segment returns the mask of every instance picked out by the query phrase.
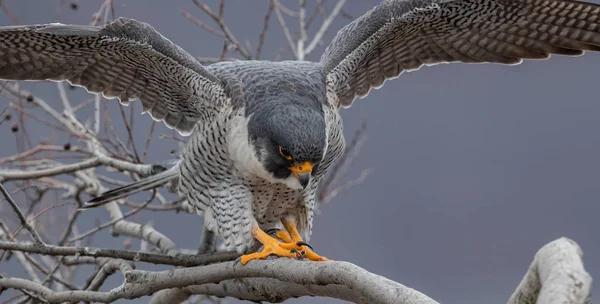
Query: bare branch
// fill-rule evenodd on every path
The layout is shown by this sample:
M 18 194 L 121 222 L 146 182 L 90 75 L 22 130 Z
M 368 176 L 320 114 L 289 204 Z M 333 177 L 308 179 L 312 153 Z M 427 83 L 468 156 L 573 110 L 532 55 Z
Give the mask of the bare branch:
M 345 176 L 347 171 L 357 156 L 366 140 L 366 122 L 363 121 L 360 126 L 356 131 L 350 143 L 348 144 L 344 153 L 333 165 L 323 182 L 319 190 L 318 198 L 321 203 L 325 203 L 331 201 L 334 197 L 347 190 L 357 185 L 361 184 L 364 180 L 371 172 L 370 170 L 363 170 L 363 171 L 357 180 L 349 182 L 344 186 L 340 188 L 338 185 L 338 181 Z
M 304 46 L 307 39 L 306 16 L 306 0 L 300 0 L 299 17 L 299 26 L 300 36 L 297 42 L 297 60 L 304 60 L 305 54 Z
M 12 23 L 15 24 L 20 24 L 20 22 L 17 16 L 7 7 L 6 2 L 7 1 L 1 0 L 0 1 L 0 6 L 6 15 L 10 18 Z
M 65 115 L 69 116 L 70 119 L 75 119 L 73 116 L 73 109 L 64 87 L 64 83 L 62 82 L 58 82 L 56 83 L 60 98 L 63 104 L 64 110 Z
M 0 191 L 11 206 L 13 210 L 18 216 L 22 226 L 27 230 L 28 230 L 33 239 L 37 245 L 43 245 L 44 243 L 36 230 L 31 226 L 18 206 L 4 186 L 0 182 Z
M 295 58 L 298 58 L 298 51 L 294 42 L 288 27 L 287 26 L 281 12 L 280 6 L 280 2 L 278 0 L 274 0 L 276 4 L 275 11 L 277 18 L 278 21 L 283 31 L 290 48 L 291 51 Z
M 26 258 L 25 253 L 17 251 L 14 251 L 15 255 L 17 259 L 21 264 L 22 265 L 24 270 L 34 282 L 41 282 L 40 278 L 34 270 L 31 264 Z M 7 240 L 9 237 L 9 231 L 7 227 L 2 223 L 0 221 L 0 240 Z M 0 261 L 1 263 L 3 257 L 1 255 L 0 257 Z
M 42 245 L 0 241 L 0 249 L 11 250 L 45 255 L 60 256 L 81 256 L 98 257 L 115 258 L 119 259 L 175 266 L 190 266 L 205 265 L 223 261 L 228 261 L 236 259 L 240 254 L 233 252 L 221 252 L 214 254 L 199 255 L 189 254 L 168 255 L 140 252 L 126 251 L 122 250 L 88 247 L 72 247 L 48 245 Z
M 206 5 L 197 0 L 193 0 L 194 4 L 197 6 L 213 19 L 217 23 L 227 39 L 245 59 L 251 59 L 252 57 L 250 53 L 241 45 L 225 23 L 222 17 L 215 13 Z
M 316 0 L 316 7 L 310 17 L 307 18 L 306 24 L 307 30 L 316 18 L 316 16 L 319 16 L 324 19 L 326 15 L 324 7 L 324 0 Z
M 28 171 L 21 170 L 7 169 L 0 170 L 0 182 L 12 180 L 21 180 L 45 177 L 71 173 L 94 167 L 101 165 L 109 166 L 121 170 L 143 174 L 148 174 L 152 169 L 152 165 L 136 164 L 100 155 L 81 162 L 70 164 L 62 164 L 52 168 Z
M 149 147 L 150 147 L 150 143 L 153 137 L 154 132 L 157 122 L 153 120 L 151 124 L 151 128 L 150 128 L 148 136 L 145 144 L 143 154 L 141 163 L 142 162 L 143 164 L 146 160 L 147 155 Z
M 51 303 L 56 303 L 68 301 L 109 302 L 123 298 L 135 298 L 150 294 L 162 289 L 214 283 L 235 279 L 248 278 L 261 278 L 274 279 L 288 283 L 300 284 L 308 286 L 326 286 L 321 288 L 312 288 L 312 291 L 321 291 L 328 294 L 336 294 L 343 298 L 343 293 L 351 293 L 361 295 L 353 301 L 357 303 L 424 303 L 438 303 L 413 289 L 409 288 L 378 275 L 373 274 L 359 267 L 347 262 L 322 262 L 300 261 L 281 258 L 267 261 L 254 261 L 246 265 L 242 265 L 236 262 L 227 262 L 197 267 L 181 268 L 165 271 L 155 272 L 132 270 L 125 272 L 126 281 L 123 285 L 108 292 L 80 291 L 54 292 L 30 281 L 13 278 L 0 279 L 0 288 L 19 288 L 35 292 Z M 273 290 L 269 298 L 284 299 L 292 296 L 285 290 Z
M 298 17 L 299 15 L 300 14 L 290 9 L 282 3 L 278 1 L 277 0 L 277 5 L 281 10 L 283 13 L 291 17 Z
M 259 35 L 259 39 L 256 52 L 255 59 L 260 59 L 260 57 L 265 40 L 266 32 L 267 32 L 270 19 L 272 13 L 275 6 L 275 4 L 274 0 L 269 0 L 269 6 L 264 18 L 263 27 Z
M 133 209 L 119 218 L 112 219 L 112 220 L 106 223 L 99 225 L 84 233 L 70 239 L 69 239 L 68 243 L 71 244 L 78 240 L 83 239 L 93 234 L 117 223 L 118 222 L 123 220 L 135 214 L 144 208 L 153 201 L 156 196 L 156 189 L 153 189 L 151 197 L 144 203 L 138 207 Z
M 28 157 L 36 154 L 40 152 L 46 152 L 51 151 L 60 152 L 64 152 L 66 151 L 64 146 L 47 145 L 41 144 L 31 149 L 8 157 L 0 158 L 0 163 L 12 162 L 22 160 Z M 76 147 L 70 147 L 68 151 L 71 152 L 77 152 L 86 154 L 90 154 L 92 153 L 82 148 Z
M 328 17 L 324 20 L 320 28 L 317 32 L 308 46 L 305 50 L 305 55 L 308 56 L 316 47 L 322 40 L 325 34 L 332 22 L 339 13 L 346 1 L 347 0 L 338 0 L 332 11 Z
M 180 8 L 180 13 L 185 17 L 206 31 L 218 37 L 225 38 L 226 38 L 224 33 L 223 32 L 213 28 L 202 21 L 196 18 L 190 13 Z
M 509 299 L 508 304 L 528 304 L 538 303 L 557 304 L 561 303 L 580 304 L 587 303 L 591 294 L 592 280 L 591 276 L 585 271 L 582 259 L 583 253 L 580 247 L 573 240 L 562 237 L 542 247 L 536 254 L 532 263 L 523 279 L 515 291 Z
M 109 276 L 113 274 L 118 270 L 119 270 L 124 274 L 133 270 L 135 266 L 129 261 L 122 260 L 118 259 L 112 259 L 114 260 L 109 260 L 105 263 L 103 265 L 98 272 L 86 290 L 96 291 L 100 289 L 104 282 Z
M 141 160 L 137 151 L 137 150 L 133 137 L 132 127 L 126 117 L 125 112 L 123 108 L 124 106 L 120 104 L 119 103 L 119 108 L 122 118 L 123 121 L 126 128 L 128 140 L 133 150 L 135 158 L 138 164 L 139 162 L 140 164 Z
M 94 134 L 96 134 L 97 135 L 100 131 L 100 109 L 101 95 L 97 93 L 94 97 Z

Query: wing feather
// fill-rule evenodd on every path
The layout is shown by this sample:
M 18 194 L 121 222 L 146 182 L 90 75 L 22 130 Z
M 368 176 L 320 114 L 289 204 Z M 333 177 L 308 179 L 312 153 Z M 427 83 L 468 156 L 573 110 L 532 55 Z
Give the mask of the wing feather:
M 164 37 L 148 24 L 131 19 L 120 18 L 103 27 L 56 24 L 0 27 L 0 79 L 11 80 L 40 80 L 67 81 L 73 85 L 85 87 L 89 92 L 101 93 L 108 98 L 118 98 L 123 105 L 140 98 L 144 112 L 148 112 L 154 120 L 163 120 L 168 127 L 173 128 L 186 135 L 194 128 L 195 122 L 218 110 L 228 99 L 222 82 L 185 51 Z
M 326 50 L 320 61 L 327 76 L 328 85 L 337 93 L 337 107 L 349 107 L 356 97 L 365 97 L 372 88 L 378 88 L 388 79 L 395 78 L 405 71 L 417 70 L 424 65 L 455 62 L 474 63 L 495 63 L 512 65 L 521 63 L 523 59 L 547 59 L 552 54 L 575 56 L 581 55 L 585 51 L 600 51 L 600 5 L 568 0 L 387 0 L 341 29 Z

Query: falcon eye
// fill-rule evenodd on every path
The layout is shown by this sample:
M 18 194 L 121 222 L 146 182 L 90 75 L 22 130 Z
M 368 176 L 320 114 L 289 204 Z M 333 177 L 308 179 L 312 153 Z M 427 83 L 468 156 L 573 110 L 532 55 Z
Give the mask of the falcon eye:
M 279 146 L 279 152 L 282 156 L 288 160 L 292 160 L 292 156 L 290 155 L 289 151 L 281 146 Z

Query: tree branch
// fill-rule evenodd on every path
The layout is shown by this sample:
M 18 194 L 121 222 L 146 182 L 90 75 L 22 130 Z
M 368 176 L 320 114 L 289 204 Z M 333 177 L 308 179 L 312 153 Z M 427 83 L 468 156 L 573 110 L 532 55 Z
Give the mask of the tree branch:
M 25 280 L 13 278 L 0 279 L 0 288 L 19 288 L 35 292 L 50 303 L 55 303 L 79 301 L 108 303 L 123 298 L 135 298 L 147 295 L 162 289 L 214 283 L 235 279 L 248 278 L 260 278 L 275 279 L 282 282 L 305 285 L 312 291 L 338 295 L 345 298 L 344 293 L 361 295 L 353 300 L 359 303 L 395 303 L 400 304 L 407 303 L 438 303 L 413 289 L 409 288 L 378 275 L 373 274 L 359 267 L 347 262 L 322 262 L 302 261 L 281 258 L 267 261 L 253 261 L 245 266 L 235 262 L 228 262 L 197 267 L 173 269 L 167 271 L 153 272 L 137 270 L 125 271 L 126 283 L 108 292 L 82 291 L 54 292 L 38 284 Z M 284 299 L 293 297 L 283 288 L 270 295 L 270 299 Z M 297 294 L 297 289 L 293 291 Z
M 22 226 L 29 232 L 36 244 L 44 244 L 44 243 L 38 233 L 29 223 L 15 201 L 13 199 L 0 181 L 0 191 L 11 206 L 19 218 Z
M 86 290 L 96 291 L 100 289 L 104 282 L 109 276 L 113 274 L 118 270 L 119 270 L 124 274 L 134 269 L 134 265 L 129 261 L 118 259 L 111 259 L 102 265 L 100 269 Z
M 347 0 L 338 0 L 332 11 L 328 17 L 324 20 L 321 26 L 315 35 L 310 43 L 305 50 L 305 55 L 308 56 L 316 47 L 322 40 L 325 33 L 335 18 L 339 13 L 346 1 Z
M 281 13 L 280 5 L 278 0 L 275 0 L 276 2 L 275 12 L 277 17 L 277 19 L 283 31 L 290 48 L 291 51 L 295 58 L 298 59 L 298 50 L 297 50 L 290 32 Z
M 563 237 L 552 242 L 542 247 L 536 254 L 532 263 L 520 284 L 510 298 L 508 304 L 531 304 L 535 303 L 556 304 L 562 303 L 581 304 L 589 302 L 589 298 L 591 294 L 592 280 L 591 276 L 585 271 L 582 259 L 583 253 L 580 247 L 573 240 Z
M 180 254 L 173 256 L 162 254 L 149 253 L 90 247 L 73 247 L 36 244 L 30 244 L 19 242 L 10 242 L 0 241 L 0 249 L 55 256 L 81 256 L 114 258 L 133 261 L 138 261 L 150 263 L 177 266 L 190 266 L 205 265 L 225 261 L 235 260 L 240 254 L 233 252 L 221 252 L 214 254 L 194 255 L 196 254 Z

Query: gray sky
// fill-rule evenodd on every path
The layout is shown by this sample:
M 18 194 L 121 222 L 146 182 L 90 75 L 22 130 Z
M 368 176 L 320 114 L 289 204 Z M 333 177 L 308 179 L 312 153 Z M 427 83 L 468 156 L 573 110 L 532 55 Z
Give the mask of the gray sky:
M 586 269 L 595 277 L 600 273 L 599 210 L 600 184 L 600 104 L 598 97 L 600 55 L 590 53 L 576 58 L 556 56 L 547 61 L 528 61 L 518 66 L 452 64 L 427 68 L 401 75 L 342 113 L 348 139 L 365 119 L 368 124 L 368 141 L 349 173 L 349 178 L 357 177 L 364 168 L 373 168 L 373 173 L 364 184 L 347 192 L 322 208 L 322 214 L 315 218 L 311 243 L 319 253 L 333 259 L 348 261 L 416 289 L 443 303 L 504 303 L 520 281 L 537 250 L 544 244 L 561 236 L 571 237 L 583 248 Z M 179 7 L 206 21 L 207 17 L 188 0 L 169 1 L 153 0 L 116 0 L 116 14 L 147 22 L 193 55 L 207 57 L 220 55 L 222 41 L 207 33 L 179 14 Z M 239 40 L 256 41 L 267 5 L 266 1 L 227 0 L 225 18 Z M 200 233 L 201 221 L 195 215 L 143 213 L 136 220 L 148 221 L 182 247 L 193 248 L 199 241 L 190 228 Z M 55 21 L 59 0 L 4 0 L 6 4 L 23 23 L 45 23 Z M 101 0 L 79 1 L 79 10 L 75 12 L 63 6 L 59 20 L 64 23 L 88 23 Z M 268 33 L 264 59 L 273 59 L 285 40 L 274 18 Z M 151 161 L 170 159 L 169 150 L 177 147 L 172 140 L 156 140 L 151 148 Z M 55 105 L 59 105 L 55 85 L 27 84 L 29 88 Z M 373 0 L 349 0 L 346 11 L 356 17 L 378 3 Z M 112 238 L 106 230 L 95 237 L 94 244 L 120 248 L 122 240 Z M 136 129 L 142 143 L 151 121 L 147 116 L 136 116 Z M 88 212 L 83 219 L 107 221 L 106 211 L 100 209 Z M 339 17 L 325 37 L 326 44 L 347 21 Z M 7 124 L 0 126 L 0 141 L 15 142 Z M 288 303 L 340 303 L 332 300 L 306 298 Z M 14 153 L 14 148 L 1 147 L 0 158 Z M 307 60 L 317 60 L 325 46 L 321 46 Z M 80 90 L 72 95 L 82 101 L 90 97 Z M 12 24 L 5 14 L 0 14 L 0 25 Z M 115 287 L 121 280 L 115 276 L 107 288 Z M 43 130 L 35 130 L 33 135 L 50 136 Z M 0 268 L 11 274 L 12 263 Z M 13 216 L 5 207 L 2 218 Z M 217 1 L 204 1 L 214 8 Z M 158 133 L 167 133 L 162 124 Z

